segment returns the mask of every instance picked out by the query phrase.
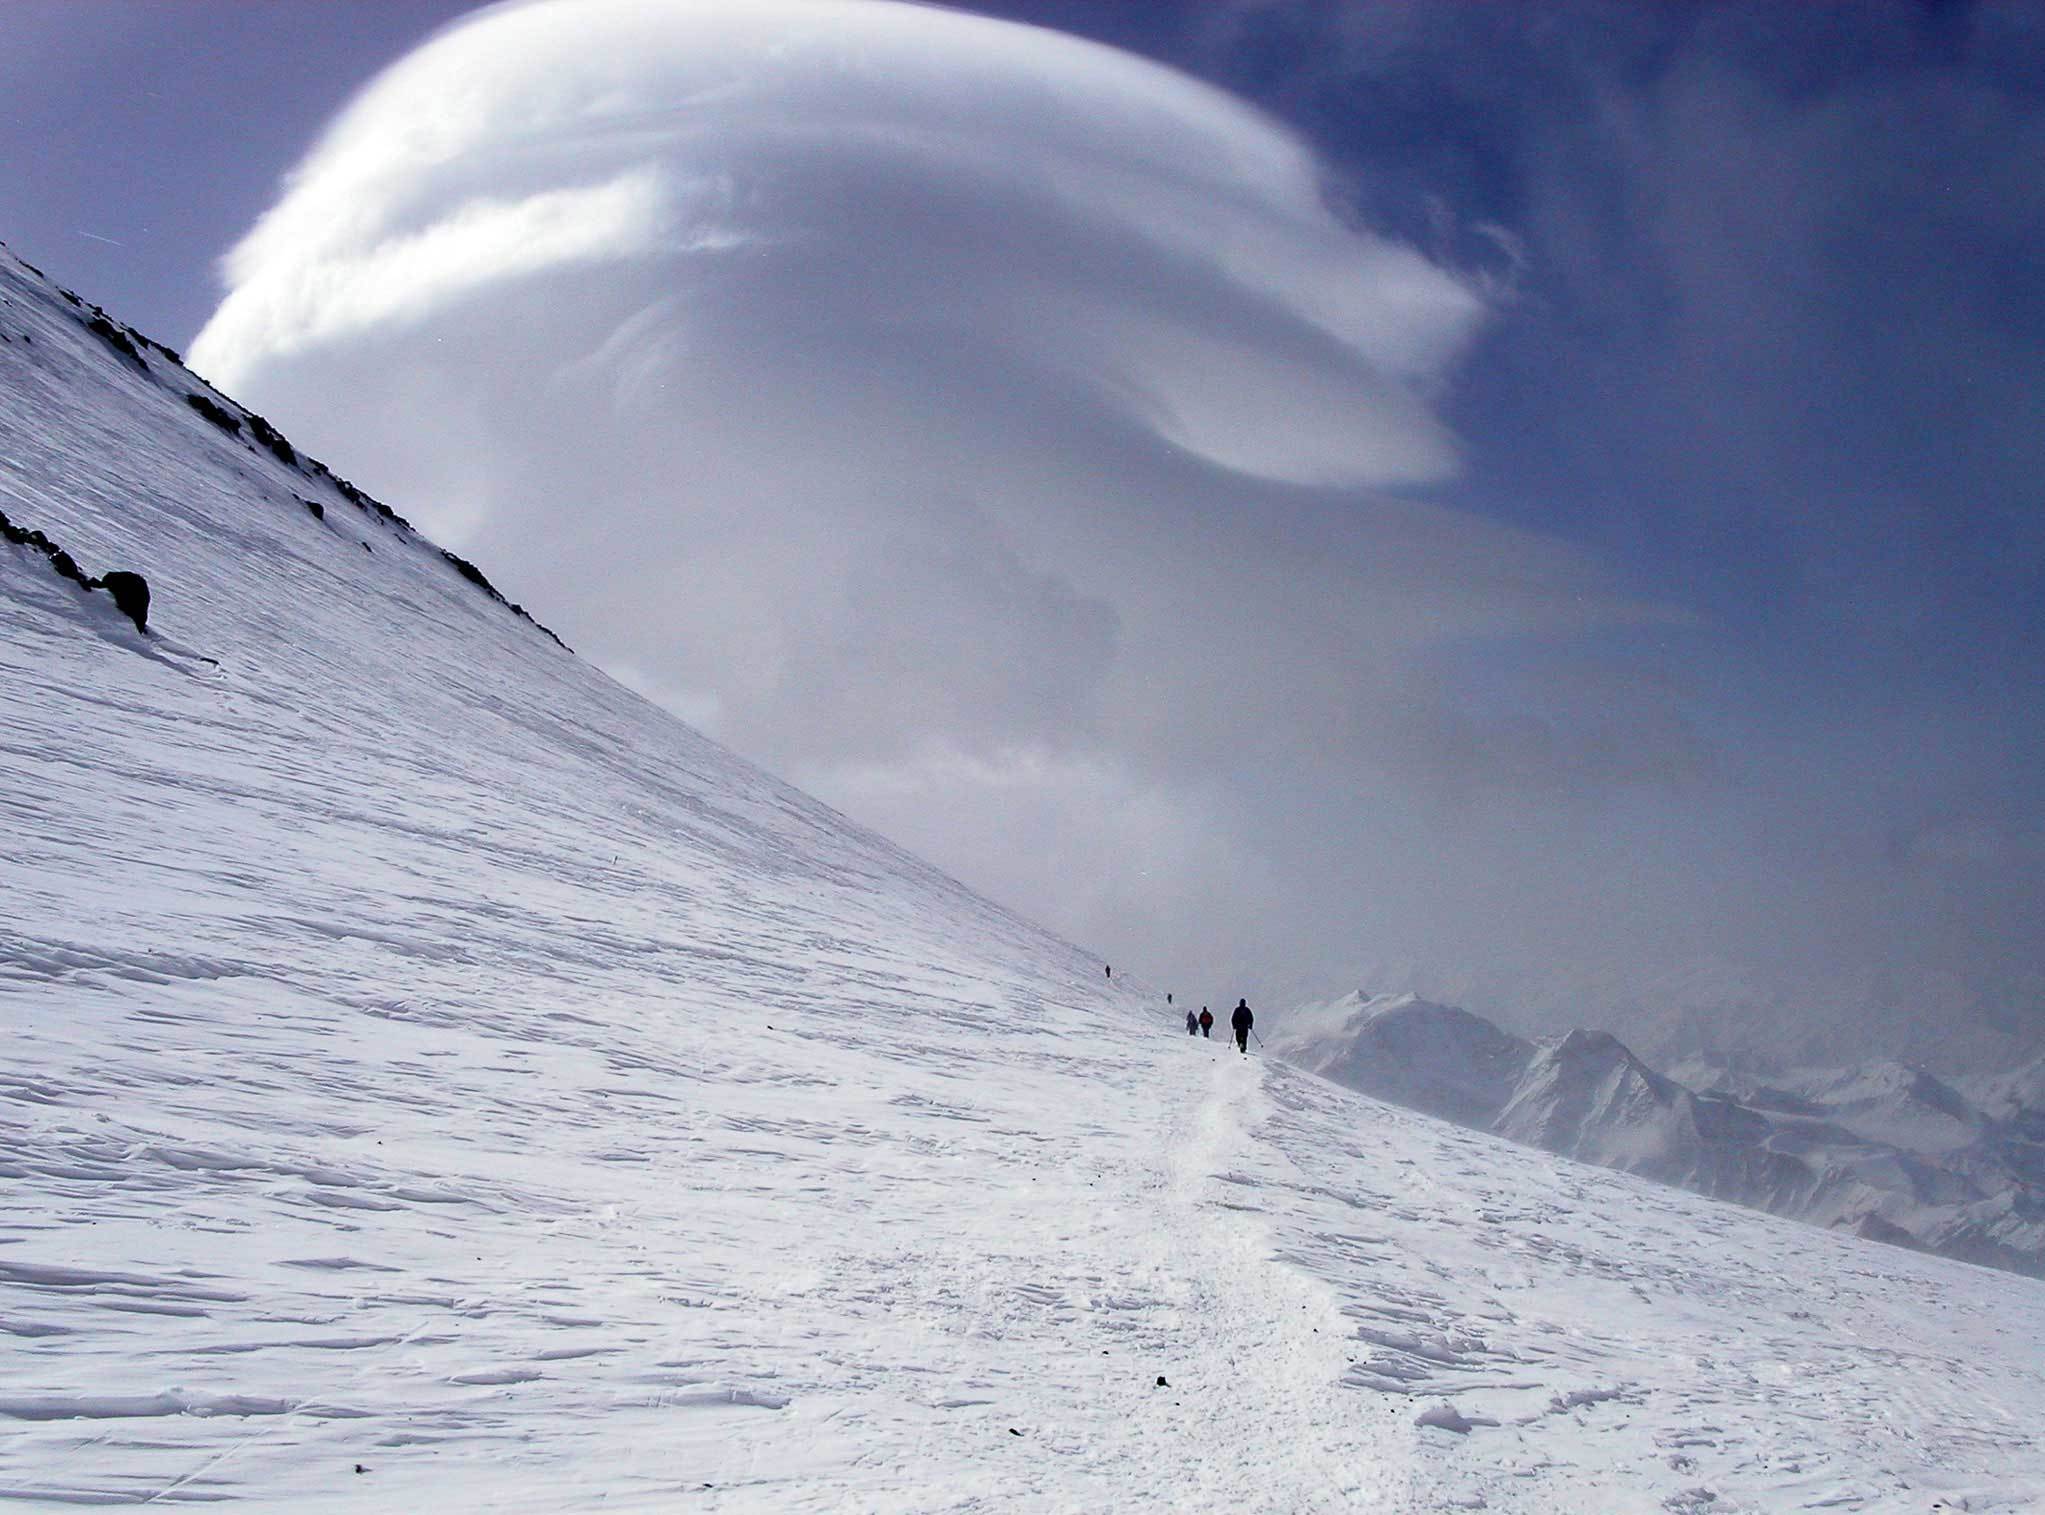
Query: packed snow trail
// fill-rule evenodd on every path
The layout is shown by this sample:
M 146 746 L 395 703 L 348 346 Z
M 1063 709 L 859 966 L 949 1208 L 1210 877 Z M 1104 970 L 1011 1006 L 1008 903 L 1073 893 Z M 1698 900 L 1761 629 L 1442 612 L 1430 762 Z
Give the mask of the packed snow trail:
M 2045 1287 L 1833 1237 L 1444 1127 L 1184 1032 L 1156 996 L 737 759 L 573 659 L 405 527 L 210 400 L 163 352 L 120 344 L 0 252 L 0 510 L 60 541 L 90 573 L 143 571 L 156 594 L 149 637 L 25 550 L 0 544 L 0 1034 L 0 1498 L 30 1509 L 147 1503 L 319 1511 L 1521 1511 L 2026 1510 L 2045 1483 L 2034 1415 L 2045 1398 Z
M 1276 1260 L 1269 1226 L 1240 1195 L 1270 1112 L 1262 1087 L 1265 1064 L 1247 1061 L 1223 1043 L 1188 1047 L 1197 1073 L 1201 1052 L 1211 1047 L 1203 1094 L 1183 1096 L 1178 1108 L 1192 1110 L 1166 1132 L 1170 1160 L 1166 1252 L 1198 1282 L 1201 1352 L 1172 1381 L 1192 1414 L 1156 1428 L 1157 1440 L 1186 1461 L 1181 1483 L 1199 1507 L 1314 1511 L 1408 1508 L 1407 1452 L 1379 1405 L 1333 1391 L 1345 1372 L 1347 1329 L 1336 1292 Z

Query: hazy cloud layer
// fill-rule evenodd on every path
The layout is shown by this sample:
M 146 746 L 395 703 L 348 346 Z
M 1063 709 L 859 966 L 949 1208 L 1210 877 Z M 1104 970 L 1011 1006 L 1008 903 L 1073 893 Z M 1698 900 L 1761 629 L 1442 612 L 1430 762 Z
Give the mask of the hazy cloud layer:
M 1537 7 L 1380 0 L 1232 0 L 1187 8 L 1189 56 L 1204 70 L 1272 100 L 1339 154 L 1338 171 L 1369 216 L 1455 265 L 1486 268 L 1508 291 L 1447 412 L 1468 442 L 1458 497 L 1599 552 L 1705 618 L 1713 630 L 1690 700 L 1715 752 L 1714 808 L 1748 864 L 1707 892 L 1708 862 L 1642 873 L 1656 893 L 1690 880 L 1695 920 L 1725 961 L 1686 977 L 1787 1026 L 1814 1002 L 1865 1020 L 1860 1045 L 1893 1038 L 1927 1049 L 1944 1037 L 2037 1051 L 2045 1037 L 2045 856 L 2034 779 L 2045 765 L 2044 521 L 2034 499 L 2045 456 L 2045 284 L 2032 253 L 2045 233 L 2045 11 L 2025 0 L 1784 6 L 1764 0 L 1559 0 Z M 1681 974 L 1639 992 L 1647 1000 L 1687 997 Z
M 1758 790 L 1745 780 L 1766 743 L 1795 746 L 1726 689 L 1716 656 L 1747 657 L 1699 585 L 1672 596 L 1617 545 L 1513 509 L 1455 509 L 1467 449 L 1441 417 L 1467 405 L 1472 344 L 1508 339 L 1531 237 L 1508 216 L 1433 258 L 1355 225 L 1298 139 L 1233 98 L 1167 69 L 1063 35 L 941 9 L 854 0 L 546 0 L 482 12 L 392 67 L 346 111 L 227 265 L 230 293 L 192 351 L 197 365 L 487 568 L 596 660 L 687 717 L 1008 900 L 1195 997 L 1340 989 L 1361 972 L 1466 991 L 1485 1006 L 1567 984 L 1591 1017 L 1677 998 L 1766 1000 L 1817 981 L 1852 1001 L 1870 973 L 1950 971 L 1956 949 L 1888 932 L 1922 870 L 1978 869 L 1990 838 L 1968 817 L 1876 841 L 1806 805 L 1828 775 Z M 1789 926 L 1789 899 L 1840 918 Z M 1872 854 L 1888 882 L 1872 891 L 1855 870 Z

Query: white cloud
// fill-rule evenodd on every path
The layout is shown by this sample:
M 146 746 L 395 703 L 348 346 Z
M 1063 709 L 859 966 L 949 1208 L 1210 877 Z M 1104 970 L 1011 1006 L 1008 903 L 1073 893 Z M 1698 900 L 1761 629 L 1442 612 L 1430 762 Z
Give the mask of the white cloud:
M 358 99 L 296 174 L 287 194 L 227 261 L 231 294 L 194 346 L 194 357 L 230 388 L 256 385 L 282 355 L 456 303 L 512 279 L 656 257 L 628 277 L 634 290 L 683 290 L 722 321 L 757 315 L 796 346 L 838 352 L 859 339 L 957 340 L 1089 385 L 1177 446 L 1232 468 L 1278 479 L 1392 484 L 1442 476 L 1453 453 L 1423 396 L 1481 319 L 1476 296 L 1413 253 L 1343 227 L 1323 204 L 1313 161 L 1294 139 L 1232 99 L 1152 64 L 1046 31 L 880 0 L 668 1 L 549 0 L 489 11 L 420 48 Z
M 1242 953 L 1287 913 L 1343 930 L 1326 875 L 1286 880 L 1282 843 L 1308 812 L 1326 837 L 1450 774 L 1455 786 L 1582 772 L 1633 723 L 1666 725 L 1621 694 L 1518 746 L 1509 772 L 1484 755 L 1502 720 L 1441 667 L 1454 648 L 1671 619 L 1556 542 L 1376 491 L 1452 478 L 1457 449 L 1432 405 L 1486 316 L 1467 282 L 1337 216 L 1303 144 L 1240 102 L 1165 68 L 1048 31 L 887 0 L 537 0 L 480 13 L 399 62 L 350 106 L 225 267 L 231 291 L 193 348 L 193 363 L 464 552 L 606 667 L 1058 926 L 1161 956 L 1223 941 Z M 999 842 L 1021 815 L 1030 846 Z
M 360 330 L 397 328 L 422 320 L 460 299 L 486 294 L 492 284 L 587 263 L 652 253 L 668 228 L 664 197 L 655 175 L 639 170 L 590 187 L 542 191 L 514 201 L 478 196 L 419 230 L 396 233 L 361 248 L 334 248 L 310 268 L 293 262 L 284 271 L 256 262 L 208 329 L 235 333 L 243 348 L 273 359 L 309 346 L 346 341 Z M 224 372 L 233 372 L 234 358 L 219 356 Z

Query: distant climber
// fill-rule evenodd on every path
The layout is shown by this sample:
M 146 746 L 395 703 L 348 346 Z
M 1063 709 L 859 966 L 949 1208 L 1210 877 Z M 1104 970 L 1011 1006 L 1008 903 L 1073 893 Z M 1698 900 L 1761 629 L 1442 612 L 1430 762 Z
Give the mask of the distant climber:
M 1198 1017 L 1189 1007 L 1185 1014 L 1186 1031 L 1189 1036 L 1197 1035 L 1200 1029 Z
M 1231 1025 L 1239 1051 L 1245 1054 L 1254 1018 L 1245 998 L 1240 1000 L 1231 1017 Z
M 1173 996 L 1172 992 L 1168 991 L 1167 996 L 1167 1004 L 1170 1005 L 1173 1003 Z
M 1198 1018 L 1198 1024 L 1203 1037 L 1211 1037 L 1211 1028 L 1214 1023 L 1214 1018 L 1207 1007 L 1203 1005 Z
M 1107 978 L 1112 980 L 1112 969 L 1111 965 L 1104 965 L 1104 973 Z

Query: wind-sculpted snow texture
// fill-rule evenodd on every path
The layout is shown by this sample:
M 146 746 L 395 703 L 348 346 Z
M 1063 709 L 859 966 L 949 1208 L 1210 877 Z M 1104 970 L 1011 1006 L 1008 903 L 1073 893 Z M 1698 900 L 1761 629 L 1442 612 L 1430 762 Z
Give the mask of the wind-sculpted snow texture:
M 1679 1185 L 1695 1192 L 1971 1261 L 2045 1277 L 2045 1100 L 2024 1101 L 2038 1083 L 2035 1070 L 1983 1081 L 1980 1105 L 1929 1074 L 1891 1063 L 1763 1081 L 1696 1067 L 1684 1070 L 1696 1088 L 1653 1071 L 1608 1033 L 1579 1030 L 1542 1045 L 1509 1035 L 1479 1016 L 1404 994 L 1367 997 L 1359 992 L 1324 1006 L 1306 1006 L 1272 1029 L 1272 1047 L 1291 1060 L 1352 1088 L 1557 1153 Z
M 21 548 L 0 544 L 0 807 L 0 1025 L 0 1498 L 30 1508 L 217 1503 L 293 1511 L 1592 1511 L 2026 1509 L 2045 1478 L 2036 1432 L 2045 1293 L 2030 1281 L 1811 1232 L 1455 1129 L 1178 1032 L 1150 994 L 759 773 L 602 678 L 475 588 L 430 545 L 273 447 L 254 448 L 185 401 L 193 382 L 163 356 L 112 353 L 37 279 L 0 257 L 0 510 L 66 544 L 90 573 L 116 562 L 146 574 L 156 595 L 148 635 Z

